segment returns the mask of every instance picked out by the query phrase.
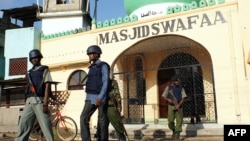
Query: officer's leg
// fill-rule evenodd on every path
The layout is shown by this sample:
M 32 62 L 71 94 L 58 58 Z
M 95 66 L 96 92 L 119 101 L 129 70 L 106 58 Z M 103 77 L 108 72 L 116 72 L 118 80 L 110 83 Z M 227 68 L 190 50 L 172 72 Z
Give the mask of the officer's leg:
M 98 121 L 100 128 L 100 137 L 101 141 L 108 141 L 109 136 L 108 125 L 109 122 L 108 121 L 107 115 L 108 107 L 107 102 L 102 102 L 100 106 L 98 106 Z
M 176 138 L 175 137 L 175 107 L 172 105 L 168 105 L 168 126 L 171 131 L 172 129 L 172 139 Z
M 88 100 L 86 100 L 85 103 L 84 107 L 80 116 L 80 128 L 81 132 L 80 130 L 82 140 L 86 141 L 90 141 L 91 140 L 90 131 L 89 124 L 90 118 L 97 108 L 94 104 L 90 104 L 92 103 Z
M 176 111 L 175 115 L 176 113 L 176 132 L 175 139 L 178 140 L 180 139 L 180 134 L 182 131 L 183 117 L 183 115 L 182 108 L 180 109 L 177 111 Z
M 126 139 L 125 135 L 124 126 L 122 120 L 122 119 L 119 112 L 114 108 L 116 107 L 109 107 L 108 110 L 108 118 L 110 122 L 115 129 L 119 136 L 119 138 L 121 141 L 125 141 Z
M 96 132 L 94 136 L 94 139 L 95 137 L 97 141 L 100 141 L 100 129 L 99 122 L 97 122 L 97 127 Z
M 28 140 L 29 135 L 33 127 L 34 122 L 35 118 L 35 114 L 32 108 L 32 104 L 29 101 L 29 97 L 26 101 L 26 103 L 20 119 L 19 124 L 17 136 L 15 140 L 16 141 L 21 141 Z
M 37 103 L 39 104 L 35 104 L 33 108 L 36 114 L 36 116 L 42 131 L 47 141 L 54 141 L 54 136 L 52 130 L 52 125 L 50 119 L 50 115 L 49 113 L 45 113 L 42 111 L 43 107 L 43 103 Z

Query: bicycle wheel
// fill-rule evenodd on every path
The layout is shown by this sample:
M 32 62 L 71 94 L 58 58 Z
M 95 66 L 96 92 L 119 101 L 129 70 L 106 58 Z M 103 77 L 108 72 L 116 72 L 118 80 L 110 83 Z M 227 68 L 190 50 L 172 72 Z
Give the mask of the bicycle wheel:
M 30 133 L 29 140 L 30 141 L 37 141 L 38 139 L 38 135 L 35 133 Z
M 77 130 L 78 130 L 76 122 L 71 118 L 66 116 L 65 117 L 64 115 L 62 120 L 58 120 L 55 127 L 58 137 L 63 141 L 70 141 L 74 140 L 77 134 Z

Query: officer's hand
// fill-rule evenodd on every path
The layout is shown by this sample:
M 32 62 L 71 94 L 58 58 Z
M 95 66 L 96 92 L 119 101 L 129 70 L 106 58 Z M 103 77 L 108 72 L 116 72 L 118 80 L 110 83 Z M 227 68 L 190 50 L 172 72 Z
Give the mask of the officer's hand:
M 171 104 L 174 104 L 173 100 L 169 99 L 168 98 L 168 102 Z
M 49 111 L 48 105 L 43 105 L 43 113 L 48 113 Z
M 179 104 L 175 106 L 175 109 L 178 110 L 180 109 L 180 105 Z
M 96 101 L 96 106 L 100 106 L 101 104 L 101 99 L 97 98 Z
M 120 114 L 122 110 L 121 109 L 121 108 L 118 107 L 117 110 Z

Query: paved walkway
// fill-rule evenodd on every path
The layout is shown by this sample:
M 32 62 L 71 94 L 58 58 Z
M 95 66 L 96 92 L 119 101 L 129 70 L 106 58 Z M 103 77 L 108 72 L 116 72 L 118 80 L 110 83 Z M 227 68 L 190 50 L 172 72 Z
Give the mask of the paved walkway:
M 223 136 L 214 136 L 198 137 L 200 136 L 194 137 L 186 137 L 182 136 L 181 139 L 183 141 L 224 141 Z M 135 139 L 129 138 L 130 140 L 128 141 L 169 141 L 171 140 L 170 137 L 160 138 L 156 138 L 144 136 L 144 137 L 140 139 Z M 7 134 L 3 137 L 0 133 L 0 140 L 3 141 L 14 141 L 15 137 L 15 135 L 14 134 L 10 135 L 12 134 Z M 118 139 L 110 138 L 110 141 L 119 141 Z M 77 137 L 74 141 L 81 141 L 81 139 Z M 95 141 L 94 137 L 93 140 L 94 141 Z M 57 140 L 55 141 L 59 141 L 61 140 Z
M 211 136 L 209 137 L 181 137 L 181 140 L 184 141 L 224 141 L 223 137 L 221 136 Z M 169 138 L 160 138 L 146 137 L 146 136 L 141 139 L 131 139 L 130 137 L 130 141 L 169 141 L 171 140 L 169 136 Z M 2 137 L 0 137 L 0 140 L 3 141 L 14 141 L 14 139 L 15 139 L 13 135 L 7 134 L 6 136 Z M 110 138 L 110 141 L 119 141 L 118 139 L 114 139 Z M 81 139 L 77 138 L 73 141 L 81 141 Z M 55 141 L 59 141 L 61 140 L 57 140 Z M 92 140 L 95 141 L 95 139 Z
M 181 139 L 184 141 L 223 141 L 223 127 L 222 125 L 214 124 L 185 124 L 183 127 L 183 131 L 181 134 Z M 167 141 L 171 140 L 171 132 L 167 127 L 166 125 L 125 125 L 130 141 Z M 15 133 L 0 133 L 0 140 L 3 141 L 14 141 Z M 110 141 L 118 141 L 114 133 L 115 133 L 114 129 L 111 127 L 109 131 L 110 131 L 110 138 L 109 136 Z M 81 141 L 80 135 L 78 133 L 78 135 L 75 139 L 75 141 Z M 96 129 L 91 129 L 91 133 L 93 137 L 94 134 Z M 93 140 L 94 141 L 94 137 Z

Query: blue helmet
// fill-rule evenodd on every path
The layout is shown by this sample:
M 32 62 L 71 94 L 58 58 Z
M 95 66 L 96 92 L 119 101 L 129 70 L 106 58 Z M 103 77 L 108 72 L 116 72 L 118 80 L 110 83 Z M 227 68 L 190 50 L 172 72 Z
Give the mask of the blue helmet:
M 43 58 L 42 54 L 41 53 L 38 49 L 34 49 L 30 51 L 29 54 L 29 60 L 31 60 L 33 58 Z
M 88 47 L 87 51 L 87 55 L 89 55 L 91 53 L 102 54 L 102 51 L 100 47 L 96 45 L 92 45 Z

